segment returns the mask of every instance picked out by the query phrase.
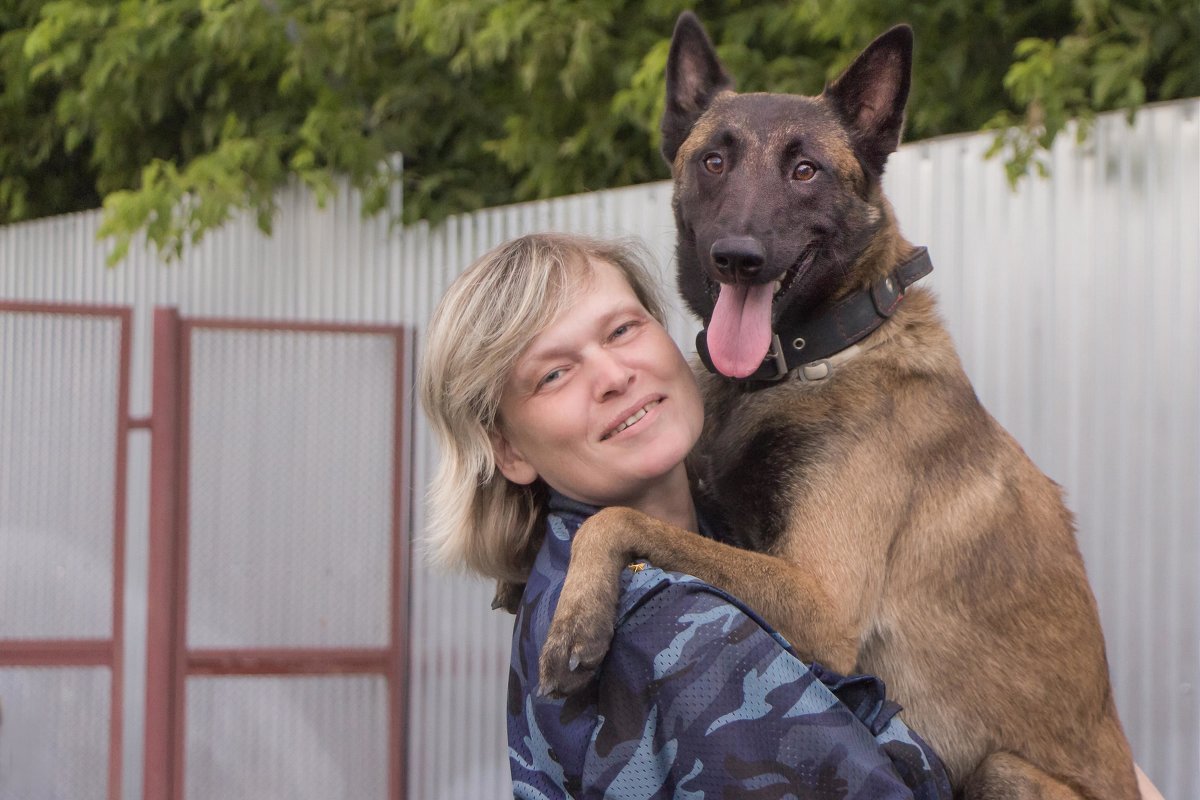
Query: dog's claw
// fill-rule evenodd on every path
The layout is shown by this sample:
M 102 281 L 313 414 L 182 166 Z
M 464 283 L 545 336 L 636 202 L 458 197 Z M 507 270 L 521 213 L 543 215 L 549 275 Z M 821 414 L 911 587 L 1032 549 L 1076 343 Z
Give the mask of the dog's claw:
M 592 678 L 593 670 L 588 669 L 574 671 L 568 674 L 549 674 L 544 669 L 539 681 L 538 696 L 542 698 L 564 698 L 582 689 Z
M 539 692 L 542 696 L 563 697 L 576 693 L 590 683 L 606 656 L 613 633 L 613 624 L 608 614 L 594 611 L 583 620 L 571 619 L 569 614 L 562 620 L 556 618 L 540 654 L 539 675 Z

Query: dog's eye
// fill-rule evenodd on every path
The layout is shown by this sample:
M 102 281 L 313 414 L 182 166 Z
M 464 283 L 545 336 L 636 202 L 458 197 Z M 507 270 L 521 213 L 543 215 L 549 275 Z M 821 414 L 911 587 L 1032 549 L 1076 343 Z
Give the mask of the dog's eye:
M 793 170 L 793 180 L 806 181 L 810 180 L 817 175 L 817 169 L 816 165 L 808 161 L 801 161 Z
M 704 157 L 703 162 L 705 168 L 709 173 L 716 174 L 721 174 L 724 169 L 724 160 L 722 156 L 716 153 L 710 153 Z

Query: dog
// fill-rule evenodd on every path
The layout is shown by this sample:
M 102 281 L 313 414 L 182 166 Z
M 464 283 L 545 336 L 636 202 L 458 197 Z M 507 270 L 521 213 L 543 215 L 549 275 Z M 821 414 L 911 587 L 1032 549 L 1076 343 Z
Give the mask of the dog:
M 739 597 L 779 630 L 800 656 L 839 671 L 878 674 L 904 709 L 905 720 L 940 753 L 958 797 L 1137 799 L 1134 763 L 1114 706 L 1098 612 L 1060 490 L 979 403 L 928 291 L 908 286 L 932 267 L 927 254 L 904 239 L 880 184 L 887 159 L 899 144 L 911 78 L 913 33 L 901 25 L 879 36 L 821 95 L 738 94 L 697 17 L 686 11 L 677 22 L 668 57 L 662 151 L 673 170 L 679 291 L 691 311 L 706 324 L 698 349 L 716 373 L 698 369 L 706 406 L 706 427 L 688 466 L 700 491 L 717 502 L 737 546 L 708 540 L 624 508 L 603 509 L 581 529 L 541 663 L 541 685 L 551 693 L 568 694 L 588 683 L 611 642 L 620 571 L 634 559 L 689 573 Z

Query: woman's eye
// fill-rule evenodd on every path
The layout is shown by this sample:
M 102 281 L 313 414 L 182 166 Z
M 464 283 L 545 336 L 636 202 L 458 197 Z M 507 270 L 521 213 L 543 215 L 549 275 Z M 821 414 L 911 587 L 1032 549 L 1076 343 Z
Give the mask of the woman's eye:
M 539 388 L 547 385 L 561 378 L 564 370 L 560 369 L 555 369 L 544 375 L 538 384 Z
M 724 170 L 724 160 L 722 156 L 716 153 L 708 153 L 703 160 L 703 165 L 708 172 L 714 174 L 721 174 Z
M 801 181 L 808 181 L 815 177 L 818 171 L 816 165 L 809 161 L 800 161 L 793 170 L 793 179 Z
M 610 341 L 617 339 L 630 333 L 635 328 L 637 323 L 633 321 L 630 321 L 622 324 L 613 330 L 609 337 Z

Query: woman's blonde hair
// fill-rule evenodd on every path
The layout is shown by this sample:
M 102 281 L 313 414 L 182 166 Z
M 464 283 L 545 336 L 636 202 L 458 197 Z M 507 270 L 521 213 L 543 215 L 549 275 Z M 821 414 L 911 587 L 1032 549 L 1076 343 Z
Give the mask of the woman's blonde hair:
M 428 552 L 433 562 L 446 566 L 465 567 L 490 578 L 515 583 L 525 583 L 542 538 L 541 514 L 547 488 L 539 481 L 527 486 L 511 483 L 496 468 L 491 436 L 497 429 L 500 398 L 512 367 L 530 342 L 562 312 L 591 278 L 593 261 L 607 262 L 620 270 L 647 311 L 661 323 L 665 318 L 656 285 L 643 265 L 640 247 L 630 241 L 612 242 L 575 235 L 542 233 L 523 236 L 501 245 L 484 254 L 453 282 L 437 307 L 429 326 L 418 381 L 422 404 L 440 444 L 441 458 L 429 491 Z

